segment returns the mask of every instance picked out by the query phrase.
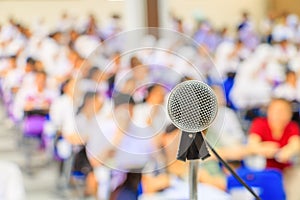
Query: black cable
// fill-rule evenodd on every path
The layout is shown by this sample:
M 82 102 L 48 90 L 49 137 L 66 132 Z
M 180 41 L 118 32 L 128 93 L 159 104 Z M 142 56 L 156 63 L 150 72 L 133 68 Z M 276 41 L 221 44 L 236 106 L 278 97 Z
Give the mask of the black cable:
M 213 153 L 221 163 L 225 166 L 227 170 L 229 170 L 232 175 L 249 191 L 256 199 L 257 200 L 261 200 L 261 198 L 253 191 L 251 187 L 248 186 L 246 182 L 242 179 L 240 177 L 228 164 L 228 163 L 224 161 L 221 157 L 208 142 L 205 138 L 205 141 L 206 143 Z

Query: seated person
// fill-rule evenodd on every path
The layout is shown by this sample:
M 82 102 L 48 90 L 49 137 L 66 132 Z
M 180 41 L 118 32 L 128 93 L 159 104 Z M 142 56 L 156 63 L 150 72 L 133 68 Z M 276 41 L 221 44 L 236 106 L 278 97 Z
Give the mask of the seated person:
M 61 176 L 65 173 L 69 173 L 64 165 L 66 160 L 71 157 L 72 151 L 72 147 L 71 143 L 67 140 L 68 136 L 72 135 L 76 126 L 75 121 L 75 112 L 76 106 L 74 102 L 75 97 L 74 92 L 75 83 L 75 79 L 70 78 L 65 81 L 61 86 L 61 95 L 55 99 L 51 105 L 49 112 L 50 118 L 55 130 L 56 134 L 54 145 L 55 145 L 55 155 L 60 164 L 59 170 Z
M 300 172 L 299 167 L 291 165 L 293 158 L 299 154 L 300 147 L 299 128 L 296 122 L 291 121 L 292 115 L 292 109 L 291 104 L 289 101 L 282 99 L 273 99 L 270 103 L 267 110 L 267 118 L 258 118 L 254 120 L 249 130 L 250 134 L 248 139 L 249 149 L 253 155 L 254 154 L 263 156 L 267 159 L 266 166 L 268 168 L 274 168 L 282 171 L 284 176 L 284 181 L 286 192 L 288 199 L 298 199 L 300 194 L 297 189 L 300 177 Z
M 108 164 L 107 161 L 110 157 L 109 149 L 112 147 L 110 142 L 113 138 L 115 129 L 113 116 L 111 114 L 110 104 L 105 99 L 105 95 L 92 92 L 87 92 L 84 96 L 82 104 L 79 108 L 75 120 L 75 130 L 68 133 L 64 136 L 67 141 L 74 145 L 85 145 L 85 147 L 79 151 L 81 159 L 85 160 L 85 163 L 81 163 L 76 167 L 75 165 L 75 171 L 80 171 L 86 175 L 86 194 L 92 195 L 101 199 L 106 199 L 109 188 L 107 181 L 109 181 L 110 170 L 103 164 Z M 81 164 L 85 165 L 80 166 Z
M 299 127 L 296 123 L 291 121 L 292 114 L 292 110 L 290 102 L 286 100 L 282 99 L 273 99 L 270 103 L 267 110 L 267 118 L 258 118 L 254 120 L 249 130 L 250 134 L 248 139 L 248 143 L 252 150 L 254 154 L 258 154 L 267 157 L 267 168 L 275 168 L 280 170 L 284 170 L 291 165 L 291 159 L 299 153 L 300 147 Z
M 298 122 L 300 124 L 299 105 L 300 98 L 299 94 L 300 88 L 300 82 L 296 79 L 298 79 L 297 74 L 295 71 L 287 70 L 286 74 L 286 78 L 284 82 L 280 83 L 273 91 L 273 97 L 278 98 L 283 98 L 288 100 L 292 102 L 293 114 L 293 120 Z
M 297 93 L 299 91 L 297 83 L 297 76 L 296 72 L 289 70 L 286 73 L 286 77 L 285 81 L 279 84 L 273 91 L 273 96 L 277 98 L 282 98 L 286 99 L 290 101 L 297 101 L 298 96 Z
M 50 106 L 52 102 L 57 95 L 56 91 L 51 90 L 48 86 L 47 83 L 47 74 L 43 71 L 38 71 L 35 75 L 35 80 L 34 85 L 30 86 L 31 87 L 26 86 L 26 87 L 20 89 L 16 97 L 14 104 L 14 110 L 16 115 L 20 120 L 23 116 L 23 112 L 25 111 L 25 115 L 35 114 L 39 114 L 44 115 L 48 114 Z
M 28 90 L 28 91 L 25 95 L 25 102 L 24 109 L 25 111 L 38 110 L 44 110 L 48 111 L 52 102 L 54 98 L 54 94 L 53 93 L 47 86 L 47 76 L 45 72 L 41 71 L 36 73 L 35 81 L 36 87 L 32 89 Z
M 102 137 L 101 130 L 98 125 L 98 120 L 101 121 L 101 115 L 105 115 L 103 108 L 104 106 L 103 97 L 96 93 L 92 92 L 87 92 L 84 96 L 82 104 L 79 108 L 76 116 L 75 116 L 75 123 L 73 129 L 73 131 L 69 130 L 70 132 L 65 135 L 63 135 L 67 141 L 73 145 L 78 147 L 79 150 L 75 152 L 75 157 L 72 170 L 75 171 L 80 172 L 86 176 L 86 180 L 85 195 L 92 195 L 96 197 L 98 192 L 98 184 L 96 179 L 94 170 L 96 166 L 98 160 L 93 160 L 95 152 L 100 148 L 101 150 L 105 144 L 105 136 Z

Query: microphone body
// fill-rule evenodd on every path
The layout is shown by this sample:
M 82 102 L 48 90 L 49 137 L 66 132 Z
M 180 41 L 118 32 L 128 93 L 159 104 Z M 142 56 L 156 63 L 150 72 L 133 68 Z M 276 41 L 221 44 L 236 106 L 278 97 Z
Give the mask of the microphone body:
M 168 103 L 168 113 L 171 120 L 174 125 L 179 128 L 182 132 L 179 148 L 178 152 L 177 159 L 182 161 L 200 159 L 204 160 L 206 158 L 210 156 L 205 143 L 202 133 L 204 130 L 208 128 L 215 118 L 217 113 L 217 98 L 212 89 L 206 84 L 200 81 L 194 80 L 189 80 L 191 81 L 186 81 L 179 84 L 172 90 L 169 96 Z

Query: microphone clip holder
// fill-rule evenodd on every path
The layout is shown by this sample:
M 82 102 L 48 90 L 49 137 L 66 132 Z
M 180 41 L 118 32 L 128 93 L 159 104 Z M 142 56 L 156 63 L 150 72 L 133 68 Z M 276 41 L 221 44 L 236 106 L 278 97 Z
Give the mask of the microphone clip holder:
M 208 150 L 207 145 L 203 137 L 202 132 L 193 133 L 182 131 L 182 133 L 178 151 L 177 158 L 177 159 L 185 162 L 187 160 L 197 160 L 199 159 L 204 160 L 209 157 L 210 157 L 210 154 Z

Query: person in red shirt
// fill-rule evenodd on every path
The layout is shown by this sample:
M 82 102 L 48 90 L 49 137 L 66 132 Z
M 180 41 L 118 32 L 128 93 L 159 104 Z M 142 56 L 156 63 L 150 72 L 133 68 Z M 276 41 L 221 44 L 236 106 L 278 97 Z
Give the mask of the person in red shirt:
M 270 103 L 267 110 L 267 118 L 258 118 L 253 121 L 249 131 L 250 132 L 248 140 L 248 143 L 253 154 L 261 155 L 267 158 L 267 168 L 275 168 L 281 170 L 283 170 L 290 166 L 292 158 L 300 152 L 300 143 L 299 128 L 296 122 L 291 121 L 292 117 L 292 108 L 290 102 L 286 100 L 282 99 L 273 99 Z

